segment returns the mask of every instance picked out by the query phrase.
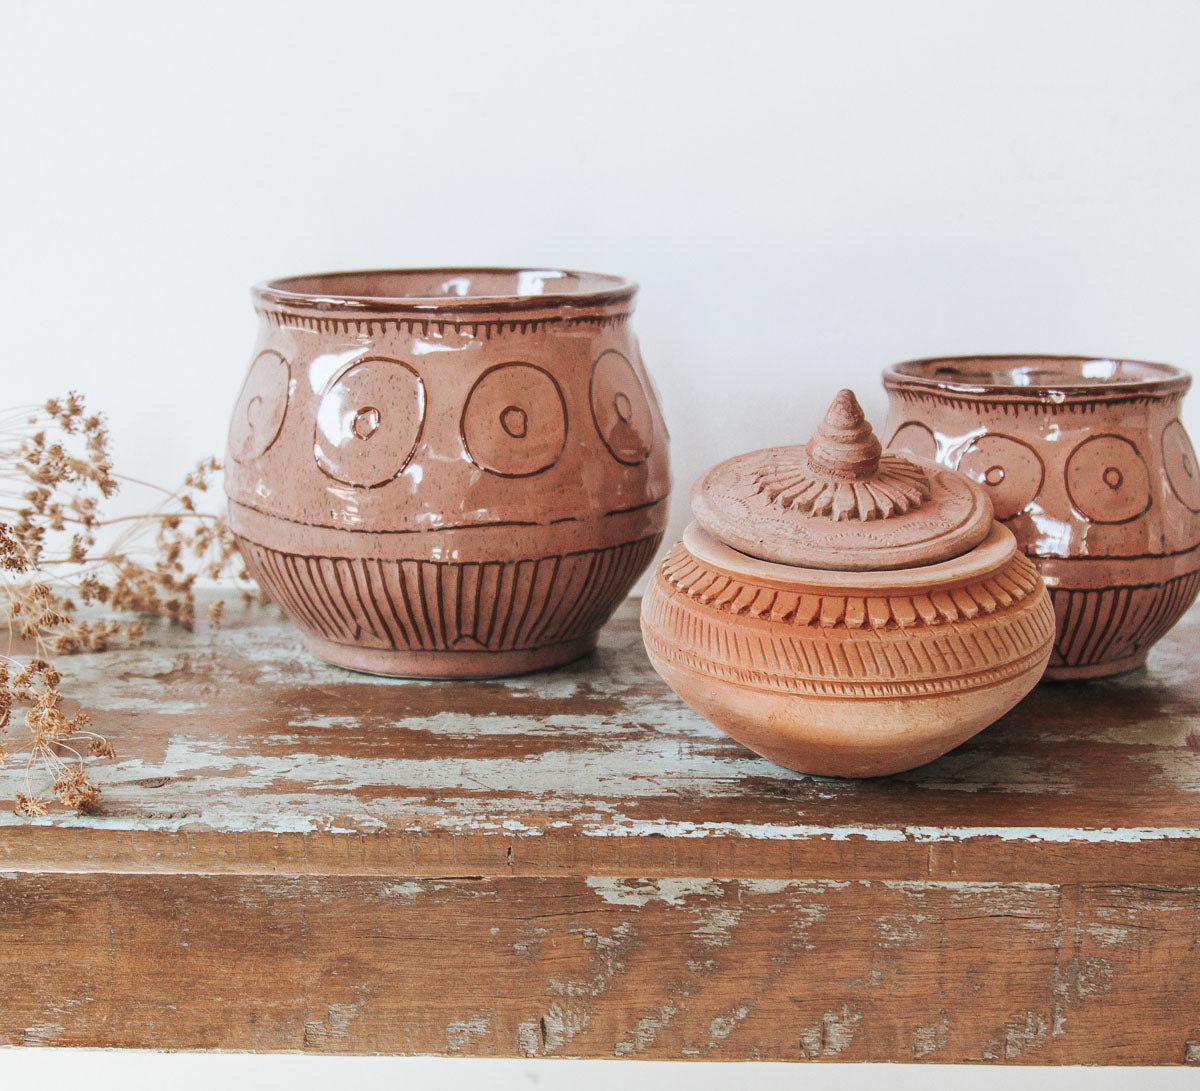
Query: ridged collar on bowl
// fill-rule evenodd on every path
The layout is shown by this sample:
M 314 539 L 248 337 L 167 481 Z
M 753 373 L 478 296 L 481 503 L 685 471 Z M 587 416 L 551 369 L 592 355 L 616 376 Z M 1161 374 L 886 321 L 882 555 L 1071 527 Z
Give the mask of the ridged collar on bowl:
M 1182 395 L 1192 385 L 1189 372 L 1171 365 L 1116 357 L 1037 354 L 999 354 L 991 355 L 922 358 L 891 365 L 883 370 L 883 384 L 887 390 L 939 396 L 957 400 L 1048 404 L 1087 403 Z M 995 382 L 996 374 L 1022 373 L 1027 382 Z
M 257 310 L 299 314 L 342 315 L 409 315 L 426 318 L 495 315 L 542 315 L 560 310 L 571 314 L 618 314 L 631 312 L 637 284 L 622 277 L 549 268 L 497 267 L 426 268 L 365 270 L 296 276 L 260 282 L 251 289 Z M 511 291 L 496 290 L 495 281 L 510 279 L 516 283 Z M 472 280 L 493 283 L 493 288 L 476 294 Z M 416 291 L 386 291 L 387 286 L 399 287 L 409 280 Z M 573 290 L 556 290 L 555 280 L 576 285 Z M 428 291 L 429 284 L 442 290 Z

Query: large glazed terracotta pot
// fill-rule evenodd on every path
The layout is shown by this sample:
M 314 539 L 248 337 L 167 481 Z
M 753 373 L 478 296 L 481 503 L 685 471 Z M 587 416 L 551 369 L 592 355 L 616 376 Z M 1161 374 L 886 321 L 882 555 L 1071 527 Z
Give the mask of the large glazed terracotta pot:
M 1050 591 L 1056 614 L 1057 638 L 1047 677 L 1064 679 L 1098 677 L 1132 669 L 1144 664 L 1150 647 L 1178 621 L 1200 590 L 1200 475 L 1194 451 L 1179 417 L 1181 401 L 1191 382 L 1187 372 L 1161 364 L 1080 357 L 994 356 L 918 360 L 893 366 L 883 373 L 890 404 L 886 430 L 890 448 L 938 461 L 971 477 L 989 491 L 998 519 L 1012 530 L 1025 554 L 1035 561 Z
M 809 774 L 871 776 L 900 772 L 936 758 L 997 720 L 1034 686 L 1045 668 L 1053 636 L 1053 615 L 1044 584 L 1007 529 L 995 523 L 985 490 L 952 471 L 922 460 L 883 453 L 852 394 L 843 390 L 808 446 L 772 448 L 732 458 L 704 474 L 691 493 L 695 520 L 655 572 L 642 602 L 642 630 L 651 664 L 683 700 L 744 745 L 780 764 Z
M 231 524 L 251 574 L 303 632 L 309 648 L 333 662 L 359 670 L 402 676 L 459 677 L 510 674 L 561 664 L 592 649 L 599 629 L 653 557 L 664 529 L 669 481 L 667 434 L 630 325 L 636 286 L 616 277 L 547 270 L 439 269 L 325 274 L 269 282 L 254 288 L 260 334 L 230 427 L 226 479 Z

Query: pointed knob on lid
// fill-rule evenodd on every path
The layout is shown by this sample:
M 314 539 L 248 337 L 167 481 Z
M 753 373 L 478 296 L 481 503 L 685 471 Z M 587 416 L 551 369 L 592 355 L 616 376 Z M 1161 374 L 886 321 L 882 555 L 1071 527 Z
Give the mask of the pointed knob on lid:
M 728 546 L 760 559 L 812 568 L 852 571 L 914 567 L 956 557 L 980 543 L 992 528 L 992 506 L 981 486 L 937 464 L 884 452 L 852 391 L 839 391 L 816 432 L 805 446 L 773 448 L 738 456 L 713 468 L 696 483 L 692 493 L 692 509 L 701 527 Z
M 813 471 L 829 476 L 859 479 L 868 478 L 876 472 L 882 452 L 882 447 L 852 391 L 844 389 L 838 393 L 818 429 L 806 446 L 809 464 Z

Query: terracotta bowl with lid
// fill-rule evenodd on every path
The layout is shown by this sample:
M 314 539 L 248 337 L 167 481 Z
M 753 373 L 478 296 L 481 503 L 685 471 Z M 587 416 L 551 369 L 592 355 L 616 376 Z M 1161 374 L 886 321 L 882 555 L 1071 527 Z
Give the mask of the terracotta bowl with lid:
M 272 281 L 253 289 L 260 330 L 229 431 L 226 480 L 230 523 L 251 574 L 301 631 L 310 650 L 339 665 L 380 674 L 423 677 L 477 677 L 519 673 L 561 664 L 591 650 L 598 631 L 652 559 L 662 538 L 670 483 L 667 433 L 630 324 L 637 285 L 618 277 L 548 269 L 455 269 L 331 273 Z
M 809 444 L 754 452 L 721 463 L 698 481 L 691 496 L 695 520 L 654 573 L 642 606 L 642 632 L 652 665 L 682 699 L 744 745 L 782 766 L 812 774 L 859 777 L 898 773 L 935 759 L 994 722 L 1035 686 L 1049 658 L 1054 632 L 1053 612 L 1044 584 L 1007 529 L 996 523 L 984 488 L 934 462 L 883 452 L 851 391 L 841 391 Z
M 990 495 L 998 519 L 1013 532 L 1022 551 L 1035 562 L 1049 589 L 1056 615 L 1057 639 L 1046 677 L 1071 680 L 1109 675 L 1143 666 L 1151 647 L 1180 619 L 1200 592 L 1200 465 L 1179 414 L 1192 378 L 1181 369 L 1165 364 L 1089 357 L 1014 355 L 923 359 L 894 365 L 883 373 L 890 405 L 885 431 L 890 449 L 938 461 L 977 481 Z

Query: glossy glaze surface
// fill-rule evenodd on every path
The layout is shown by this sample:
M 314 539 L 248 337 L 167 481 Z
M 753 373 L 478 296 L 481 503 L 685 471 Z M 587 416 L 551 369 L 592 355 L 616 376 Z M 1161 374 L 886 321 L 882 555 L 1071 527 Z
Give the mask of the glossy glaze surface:
M 254 577 L 310 638 L 310 648 L 341 665 L 387 674 L 453 676 L 502 674 L 553 665 L 588 651 L 597 631 L 652 557 L 665 524 L 669 476 L 666 430 L 629 324 L 636 287 L 620 278 L 552 270 L 444 269 L 327 274 L 270 282 L 254 289 L 260 334 L 231 422 L 226 482 L 233 526 Z
M 1180 618 L 1200 590 L 1200 475 L 1194 450 L 1179 417 L 1180 403 L 1191 382 L 1187 373 L 1167 365 L 1080 357 L 987 356 L 913 361 L 891 367 L 883 374 L 890 401 L 885 431 L 889 448 L 936 460 L 979 482 L 990 494 L 997 518 L 1013 531 L 1024 552 L 1038 564 L 1055 604 L 1058 638 L 1047 676 L 1060 678 L 1100 676 L 1141 666 L 1150 647 Z

